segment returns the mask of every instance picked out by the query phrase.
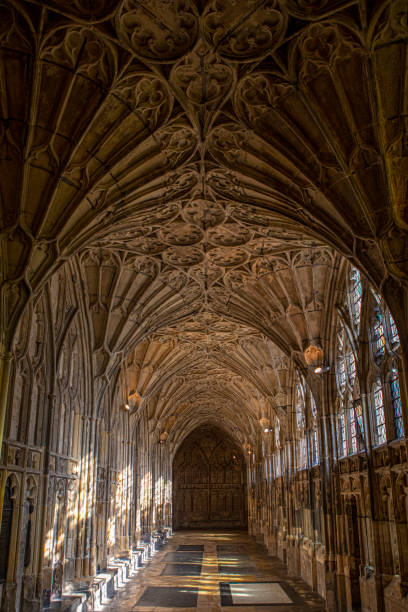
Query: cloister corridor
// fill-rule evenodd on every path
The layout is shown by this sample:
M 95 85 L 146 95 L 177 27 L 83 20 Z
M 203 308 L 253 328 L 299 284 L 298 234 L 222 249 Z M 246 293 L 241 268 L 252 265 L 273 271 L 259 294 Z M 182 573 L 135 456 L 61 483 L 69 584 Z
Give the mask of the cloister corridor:
M 199 607 L 214 611 L 224 607 L 341 612 L 408 612 L 408 0 L 0 0 L 0 612 L 97 612 L 108 609 Z

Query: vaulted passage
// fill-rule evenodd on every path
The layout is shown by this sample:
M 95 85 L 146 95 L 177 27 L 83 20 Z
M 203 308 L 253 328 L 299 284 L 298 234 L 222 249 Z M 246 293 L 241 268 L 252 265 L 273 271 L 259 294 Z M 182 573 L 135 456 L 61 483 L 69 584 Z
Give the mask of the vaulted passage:
M 408 0 L 0 0 L 0 609 L 5 612 L 39 612 L 44 609 L 98 610 L 125 578 L 176 530 L 247 530 L 247 540 L 260 543 L 286 575 L 306 582 L 330 612 L 408 612 L 408 78 Z
M 247 527 L 246 465 L 240 448 L 233 442 L 224 430 L 207 427 L 193 431 L 179 448 L 173 463 L 173 505 L 174 519 L 173 524 L 175 529 L 227 529 Z

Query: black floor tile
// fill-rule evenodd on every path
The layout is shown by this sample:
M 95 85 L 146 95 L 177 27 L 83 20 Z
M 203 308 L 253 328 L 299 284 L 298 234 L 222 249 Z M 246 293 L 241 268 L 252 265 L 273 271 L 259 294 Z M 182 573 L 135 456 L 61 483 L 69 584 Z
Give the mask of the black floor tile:
M 178 545 L 177 551 L 204 551 L 204 545 L 180 545 L 179 547 Z
M 246 551 L 245 547 L 241 545 L 217 545 L 216 547 L 217 553 L 241 553 Z
M 172 576 L 200 576 L 201 574 L 202 566 L 197 564 L 192 564 L 170 563 L 172 564 L 167 564 L 161 573 L 161 575 Z
M 253 575 L 257 573 L 256 566 L 253 564 L 248 564 L 244 565 L 238 564 L 232 565 L 222 564 L 218 564 L 218 571 L 220 575 Z
M 153 607 L 197 607 L 198 592 L 198 588 L 186 587 L 153 587 L 151 586 L 146 588 L 136 605 L 135 610 L 138 606 Z
M 187 552 L 169 552 L 164 556 L 163 561 L 167 563 L 169 562 L 176 563 L 202 563 L 203 552 L 191 551 L 190 552 L 186 551 Z

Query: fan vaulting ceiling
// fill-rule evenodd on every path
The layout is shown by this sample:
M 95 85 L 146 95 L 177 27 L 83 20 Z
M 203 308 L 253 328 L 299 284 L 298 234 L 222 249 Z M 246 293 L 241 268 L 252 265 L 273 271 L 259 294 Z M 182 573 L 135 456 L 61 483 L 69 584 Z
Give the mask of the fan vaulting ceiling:
M 264 399 L 285 392 L 289 358 L 301 368 L 306 345 L 324 343 L 326 320 L 325 304 L 331 301 L 342 256 L 354 262 L 392 298 L 393 288 L 407 280 L 407 83 L 406 79 L 407 3 L 361 0 L 137 0 L 57 1 L 0 2 L 0 37 L 2 60 L 0 67 L 0 177 L 2 261 L 2 346 L 7 351 L 26 302 L 67 261 L 78 274 L 91 320 L 97 377 L 111 374 L 127 356 L 139 394 L 157 397 L 152 415 L 157 419 L 173 418 L 174 406 L 200 406 L 201 419 L 245 419 L 245 407 L 256 399 L 258 413 Z

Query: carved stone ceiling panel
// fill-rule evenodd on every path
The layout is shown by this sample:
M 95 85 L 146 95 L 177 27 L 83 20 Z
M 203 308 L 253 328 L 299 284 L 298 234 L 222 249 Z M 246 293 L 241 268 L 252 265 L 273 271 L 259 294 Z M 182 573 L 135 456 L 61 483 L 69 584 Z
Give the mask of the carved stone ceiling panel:
M 26 301 L 65 260 L 75 261 L 83 282 L 93 330 L 93 348 L 99 376 L 112 371 L 126 354 L 145 340 L 178 346 L 176 353 L 192 367 L 205 354 L 220 371 L 218 378 L 226 383 L 232 371 L 249 377 L 248 367 L 227 362 L 249 341 L 262 345 L 266 337 L 301 366 L 305 344 L 322 339 L 325 301 L 342 255 L 357 263 L 370 279 L 398 302 L 397 281 L 406 287 L 408 252 L 406 117 L 407 85 L 404 60 L 408 38 L 406 1 L 308 0 L 184 0 L 12 1 L 0 2 L 0 77 L 4 94 L 0 100 L 1 302 L 1 349 L 7 352 Z M 252 381 L 267 394 L 268 383 Z

